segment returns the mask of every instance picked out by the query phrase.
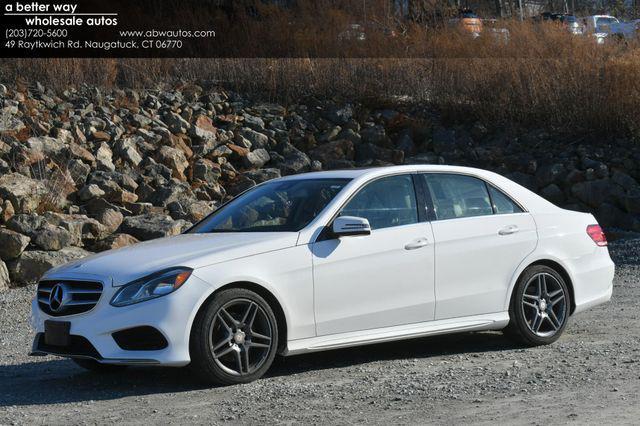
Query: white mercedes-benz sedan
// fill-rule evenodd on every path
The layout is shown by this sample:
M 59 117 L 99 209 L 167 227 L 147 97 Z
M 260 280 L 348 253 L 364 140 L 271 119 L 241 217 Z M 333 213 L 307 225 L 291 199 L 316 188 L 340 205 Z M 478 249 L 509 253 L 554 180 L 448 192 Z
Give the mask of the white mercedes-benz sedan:
M 263 183 L 233 199 L 182 235 L 151 241 L 85 258 L 51 270 L 39 282 L 32 308 L 32 322 L 36 333 L 32 350 L 33 355 L 53 354 L 71 358 L 86 369 L 103 369 L 120 365 L 192 366 L 211 382 L 230 384 L 254 381 L 268 370 L 276 354 L 289 355 L 453 332 L 502 329 L 526 345 L 544 345 L 558 340 L 571 315 L 611 299 L 614 270 L 604 233 L 591 214 L 564 210 L 498 174 L 472 168 L 418 165 L 358 170 L 331 171 L 290 176 Z

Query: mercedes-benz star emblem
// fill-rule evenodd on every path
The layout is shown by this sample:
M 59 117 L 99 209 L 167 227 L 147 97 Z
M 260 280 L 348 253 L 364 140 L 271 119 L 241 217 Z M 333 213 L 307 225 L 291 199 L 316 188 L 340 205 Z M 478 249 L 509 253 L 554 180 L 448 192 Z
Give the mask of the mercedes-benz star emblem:
M 49 298 L 49 303 L 50 309 L 54 312 L 59 312 L 63 310 L 68 296 L 64 283 L 59 283 L 54 285 L 51 291 Z

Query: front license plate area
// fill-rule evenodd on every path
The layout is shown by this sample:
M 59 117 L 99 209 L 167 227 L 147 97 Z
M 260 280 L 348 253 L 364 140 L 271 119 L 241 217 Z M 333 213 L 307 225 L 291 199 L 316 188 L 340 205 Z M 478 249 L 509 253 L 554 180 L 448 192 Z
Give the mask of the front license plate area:
M 70 340 L 70 327 L 71 323 L 69 322 L 56 321 L 46 320 L 44 325 L 45 331 L 45 344 L 53 346 L 69 346 Z

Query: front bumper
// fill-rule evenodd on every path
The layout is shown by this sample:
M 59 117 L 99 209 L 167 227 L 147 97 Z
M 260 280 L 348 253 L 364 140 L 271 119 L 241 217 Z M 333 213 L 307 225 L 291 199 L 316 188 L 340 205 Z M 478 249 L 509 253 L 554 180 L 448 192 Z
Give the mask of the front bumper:
M 32 326 L 36 334 L 34 339 L 31 355 L 55 355 L 74 358 L 89 358 L 105 364 L 182 366 L 190 363 L 189 346 L 190 330 L 198 308 L 211 291 L 210 286 L 193 274 L 188 281 L 179 289 L 173 293 L 156 299 L 124 307 L 112 307 L 109 302 L 118 289 L 106 284 L 98 304 L 90 311 L 76 315 L 53 317 L 41 311 L 36 300 L 32 301 Z M 158 350 L 124 350 L 114 340 L 113 333 L 123 330 L 144 326 L 156 328 L 168 342 L 166 348 Z M 44 324 L 46 320 L 70 322 L 70 344 L 65 347 L 47 345 L 44 340 Z M 79 279 L 76 277 L 48 277 L 48 279 Z

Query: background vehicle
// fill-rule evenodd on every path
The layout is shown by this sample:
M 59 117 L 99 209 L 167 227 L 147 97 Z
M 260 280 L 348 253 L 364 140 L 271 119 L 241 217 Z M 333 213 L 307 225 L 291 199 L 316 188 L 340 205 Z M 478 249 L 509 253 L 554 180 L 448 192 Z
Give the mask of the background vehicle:
M 610 24 L 610 34 L 617 37 L 622 40 L 631 40 L 636 38 L 638 30 L 640 30 L 640 20 L 635 20 L 627 22 L 622 22 L 614 23 Z
M 465 33 L 469 34 L 474 37 L 479 37 L 483 30 L 483 26 L 482 19 L 471 10 L 469 9 L 461 9 L 459 13 L 458 17 L 450 20 L 449 24 L 458 28 Z
M 363 42 L 367 40 L 367 35 L 372 36 L 382 36 L 392 38 L 398 37 L 398 33 L 393 29 L 376 22 L 371 21 L 363 25 L 359 23 L 355 23 L 348 25 L 346 29 L 338 35 L 338 39 L 342 41 L 352 41 Z
M 565 29 L 572 34 L 578 35 L 582 35 L 584 32 L 584 28 L 583 26 L 574 15 L 562 13 L 558 13 L 544 12 L 538 17 L 534 20 L 542 22 L 550 21 L 559 23 Z
M 560 16 L 560 21 L 564 28 L 572 34 L 577 35 L 582 35 L 584 32 L 584 28 L 579 22 L 577 18 L 573 15 L 564 14 Z
M 497 43 L 502 44 L 508 44 L 510 37 L 510 33 L 509 29 L 504 27 L 500 25 L 501 21 L 494 19 L 483 19 L 483 30 L 485 34 L 488 33 Z
M 582 18 L 580 19 L 584 27 L 584 32 L 595 37 L 598 44 L 603 44 L 608 35 L 611 33 L 611 26 L 614 24 L 619 24 L 619 20 L 613 16 L 607 15 L 593 15 Z
M 32 308 L 36 334 L 32 353 L 66 355 L 91 370 L 114 364 L 183 366 L 191 362 L 201 375 L 214 382 L 229 384 L 253 381 L 267 371 L 276 353 L 287 355 L 451 332 L 507 329 L 508 333 L 527 345 L 551 344 L 561 336 L 570 315 L 610 299 L 614 267 L 607 250 L 605 237 L 592 215 L 560 209 L 530 191 L 497 174 L 476 169 L 440 166 L 402 166 L 376 169 L 332 171 L 291 176 L 264 183 L 238 197 L 183 234 L 93 256 L 51 270 L 40 282 Z
M 338 39 L 342 41 L 366 41 L 366 33 L 363 25 L 355 23 L 349 25 L 345 30 L 338 35 Z

